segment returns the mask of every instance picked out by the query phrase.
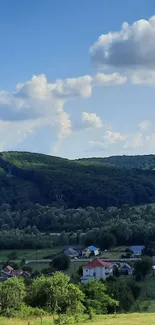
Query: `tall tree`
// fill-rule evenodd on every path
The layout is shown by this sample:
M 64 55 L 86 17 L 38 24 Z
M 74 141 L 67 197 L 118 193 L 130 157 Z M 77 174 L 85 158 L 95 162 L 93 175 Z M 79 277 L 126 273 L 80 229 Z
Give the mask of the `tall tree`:
M 9 279 L 5 282 L 0 284 L 0 298 L 1 314 L 6 315 L 4 316 L 9 316 L 13 315 L 16 311 L 20 310 L 23 300 L 25 296 L 25 286 L 22 280 L 15 277 L 10 279 Z

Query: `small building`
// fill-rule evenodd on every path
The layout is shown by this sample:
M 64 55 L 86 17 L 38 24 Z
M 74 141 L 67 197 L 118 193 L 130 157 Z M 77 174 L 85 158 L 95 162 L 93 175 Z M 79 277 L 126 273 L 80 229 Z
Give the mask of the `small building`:
M 122 275 L 132 275 L 134 270 L 133 269 L 128 263 L 122 263 L 120 266 L 120 271 Z
M 71 258 L 78 257 L 79 255 L 79 254 L 76 250 L 72 248 L 69 248 L 64 250 L 64 254 L 70 257 Z
M 90 280 L 101 279 L 105 280 L 108 277 L 113 275 L 113 265 L 110 263 L 108 263 L 96 258 L 97 259 L 94 259 L 90 262 L 87 264 L 83 266 L 83 275 L 81 278 L 81 282 L 84 283 L 85 283 Z
M 24 271 L 20 269 L 21 270 L 16 270 L 12 268 L 12 267 L 8 265 L 9 266 L 6 266 L 2 271 L 1 269 L 1 274 L 2 278 L 9 279 L 7 278 L 16 277 L 30 277 L 30 273 L 26 271 Z
M 100 249 L 95 247 L 95 246 L 92 245 L 88 247 L 83 250 L 82 255 L 83 257 L 88 258 L 92 255 L 96 256 L 99 255 L 100 251 Z
M 134 257 L 138 257 L 142 255 L 142 251 L 144 250 L 145 246 L 143 245 L 139 245 L 137 246 L 131 246 L 131 250 L 133 253 L 132 257 L 133 256 Z

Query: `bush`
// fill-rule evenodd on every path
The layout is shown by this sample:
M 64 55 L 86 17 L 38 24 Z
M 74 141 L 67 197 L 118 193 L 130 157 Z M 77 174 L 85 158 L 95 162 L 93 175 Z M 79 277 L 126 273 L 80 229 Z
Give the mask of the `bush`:
M 44 310 L 39 308 L 35 308 L 28 306 L 24 304 L 21 306 L 21 310 L 20 311 L 16 311 L 14 314 L 15 317 L 23 318 L 32 317 L 42 317 L 47 315 L 47 314 Z
M 54 258 L 53 259 L 51 263 L 50 264 L 51 268 L 52 268 L 58 271 L 65 270 L 67 270 L 69 268 L 70 264 L 70 258 L 66 255 L 63 253 L 59 255 Z

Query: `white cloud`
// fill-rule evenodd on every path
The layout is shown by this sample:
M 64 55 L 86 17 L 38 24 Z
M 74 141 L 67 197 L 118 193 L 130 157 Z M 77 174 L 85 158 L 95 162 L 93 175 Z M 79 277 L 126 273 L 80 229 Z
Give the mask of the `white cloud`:
M 135 149 L 142 148 L 144 146 L 144 142 L 143 137 L 141 132 L 137 132 L 137 133 L 128 137 L 128 141 L 125 143 L 124 148 L 126 149 L 130 148 Z
M 62 112 L 62 115 L 61 113 L 59 121 L 60 125 L 60 137 L 62 137 L 67 136 L 71 134 L 71 121 L 68 114 L 66 112 Z
M 145 120 L 141 121 L 138 125 L 138 126 L 141 132 L 142 131 L 147 131 L 151 126 L 152 125 L 150 121 L 148 120 Z
M 118 73 L 108 74 L 103 73 L 99 73 L 95 75 L 94 81 L 95 81 L 97 85 L 107 86 L 116 85 L 120 85 L 124 84 L 127 80 L 128 79 L 124 76 L 122 76 Z
M 101 139 L 102 140 L 97 141 L 95 140 L 91 140 L 89 141 L 89 145 L 94 148 L 94 147 L 99 148 L 108 148 L 109 145 L 113 145 L 119 142 L 122 142 L 126 140 L 127 139 L 127 135 L 124 135 L 119 132 L 112 132 L 111 130 L 107 130 L 105 134 Z
M 82 123 L 84 127 L 89 128 L 89 127 L 100 128 L 103 126 L 102 121 L 99 116 L 98 116 L 94 113 L 92 113 L 82 112 Z
M 98 64 L 103 66 L 116 67 L 118 68 L 123 67 L 123 68 L 150 69 L 155 68 L 155 15 L 148 20 L 143 19 L 136 21 L 131 25 L 126 22 L 122 24 L 121 30 L 117 32 L 110 32 L 107 34 L 102 34 L 94 44 L 90 48 L 90 52 L 93 60 Z
M 23 133 L 26 138 L 30 133 L 29 128 L 34 132 L 42 126 L 50 126 L 55 128 L 57 141 L 55 146 L 60 148 L 60 141 L 62 144 L 62 138 L 70 135 L 72 131 L 72 125 L 70 116 L 65 110 L 64 106 L 67 101 L 71 99 L 82 98 L 87 98 L 91 96 L 93 87 L 100 85 L 104 86 L 122 84 L 127 80 L 122 76 L 114 72 L 112 75 L 98 74 L 96 76 L 92 77 L 88 75 L 76 78 L 59 79 L 54 82 L 49 82 L 44 74 L 37 75 L 33 75 L 31 79 L 23 83 L 18 83 L 14 92 L 0 91 L 0 122 L 2 126 L 3 137 L 8 124 L 13 134 L 14 146 L 23 139 Z M 103 126 L 102 119 L 94 113 L 89 113 L 83 112 L 82 117 L 82 122 L 84 127 L 89 127 L 100 128 Z M 27 130 L 24 134 L 22 130 L 17 133 L 14 130 L 16 124 L 17 129 L 24 125 L 23 130 Z M 0 138 L 0 143 L 7 145 L 8 138 L 7 134 L 4 142 Z
M 103 136 L 103 140 L 108 144 L 113 144 L 117 142 L 118 141 L 122 141 L 126 140 L 127 136 L 125 135 L 120 134 L 119 132 L 113 132 L 109 130 L 105 132 L 107 133 Z
M 92 88 L 92 77 L 88 75 L 83 76 L 78 78 L 67 79 L 63 80 L 60 79 L 56 80 L 56 83 L 54 91 L 54 95 L 59 98 L 69 98 L 84 97 L 89 97 L 91 96 Z
M 10 137 L 13 133 L 14 145 L 23 140 L 23 133 L 25 138 L 30 133 L 29 130 L 36 131 L 39 127 L 49 125 L 57 127 L 57 137 L 62 138 L 71 134 L 71 120 L 69 115 L 64 110 L 64 103 L 71 98 L 82 97 L 88 97 L 91 95 L 92 87 L 92 77 L 86 75 L 82 77 L 62 80 L 58 80 L 54 83 L 49 83 L 45 75 L 42 74 L 38 76 L 32 76 L 32 79 L 17 85 L 15 92 L 0 91 L 0 114 L 1 132 L 5 138 L 5 140 L 0 140 L 3 148 L 9 140 L 10 143 L 10 138 L 7 133 L 8 128 L 11 130 Z M 20 128 L 19 132 L 15 132 L 15 128 L 19 128 Z

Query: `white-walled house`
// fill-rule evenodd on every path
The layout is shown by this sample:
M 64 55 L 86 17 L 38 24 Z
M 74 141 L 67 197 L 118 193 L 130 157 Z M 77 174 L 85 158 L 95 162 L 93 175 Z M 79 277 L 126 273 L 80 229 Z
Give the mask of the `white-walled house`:
M 90 280 L 99 279 L 103 279 L 103 280 L 107 278 L 108 277 L 113 275 L 113 265 L 110 263 L 108 263 L 96 258 L 97 259 L 94 259 L 90 262 L 87 264 L 83 266 L 83 275 L 81 278 L 81 282 L 84 283 L 85 283 Z

